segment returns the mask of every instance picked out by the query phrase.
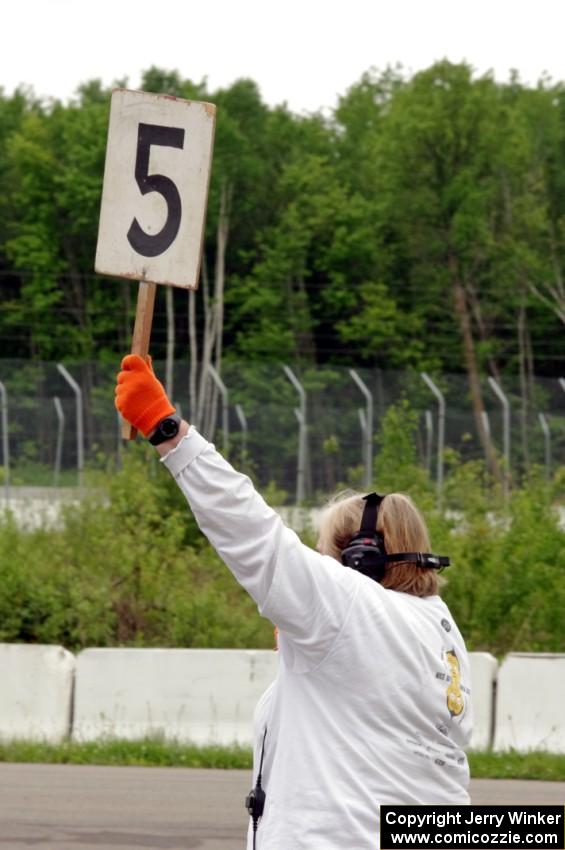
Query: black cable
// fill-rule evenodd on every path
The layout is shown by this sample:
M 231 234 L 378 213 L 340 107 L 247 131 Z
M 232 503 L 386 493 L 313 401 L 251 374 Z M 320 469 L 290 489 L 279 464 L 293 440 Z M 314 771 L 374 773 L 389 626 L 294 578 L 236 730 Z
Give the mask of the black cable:
M 256 850 L 256 838 L 258 822 L 263 813 L 266 795 L 261 786 L 262 771 L 266 736 L 267 732 L 267 727 L 265 727 L 261 752 L 260 763 L 255 786 L 246 799 L 246 807 L 252 818 L 253 838 L 253 850 Z
M 264 756 L 265 740 L 267 731 L 267 727 L 265 727 L 260 760 L 260 764 L 256 783 L 258 787 L 261 787 L 261 781 L 263 761 Z

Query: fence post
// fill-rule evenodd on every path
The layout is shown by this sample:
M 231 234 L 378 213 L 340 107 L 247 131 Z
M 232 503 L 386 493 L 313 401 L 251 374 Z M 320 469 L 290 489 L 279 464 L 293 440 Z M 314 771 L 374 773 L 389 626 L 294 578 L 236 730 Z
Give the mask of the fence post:
M 208 371 L 213 379 L 221 394 L 222 398 L 222 420 L 223 442 L 223 451 L 227 456 L 229 445 L 229 433 L 228 410 L 228 391 L 225 385 L 214 366 L 210 364 L 208 367 Z
M 364 451 L 363 451 L 365 470 L 365 488 L 370 489 L 372 484 L 373 474 L 373 411 L 374 407 L 373 402 L 373 396 L 366 385 L 354 369 L 349 369 L 349 373 L 364 396 L 366 400 L 366 414 L 362 423 L 362 428 L 364 440 Z
M 510 404 L 499 383 L 491 376 L 488 376 L 488 382 L 491 388 L 501 403 L 503 411 L 503 452 L 505 464 L 504 489 L 504 497 L 506 503 L 508 501 L 509 493 L 510 467 Z
M 10 458 L 9 447 L 8 424 L 8 404 L 7 393 L 4 384 L 0 381 L 0 394 L 2 410 L 2 455 L 4 471 L 4 485 L 6 502 L 8 503 L 10 499 Z
M 235 404 L 235 410 L 241 426 L 243 436 L 242 437 L 241 460 L 242 464 L 246 463 L 247 455 L 248 425 L 247 420 L 242 407 L 240 404 Z
M 437 507 L 441 510 L 442 505 L 444 466 L 444 449 L 446 408 L 444 395 L 428 375 L 424 372 L 421 377 L 438 401 L 438 445 L 437 468 Z
M 432 413 L 428 408 L 424 415 L 425 421 L 426 437 L 425 463 L 428 474 L 431 475 L 431 462 L 433 438 L 433 418 Z
M 300 402 L 300 408 L 294 411 L 299 423 L 299 439 L 298 448 L 297 471 L 296 500 L 298 505 L 303 503 L 305 495 L 305 480 L 306 464 L 307 442 L 307 398 L 305 390 L 292 371 L 287 365 L 283 365 L 283 369 L 287 377 L 295 388 L 299 396 Z
M 84 427 L 83 416 L 82 391 L 79 385 L 62 364 L 57 364 L 57 368 L 60 373 L 67 382 L 75 394 L 76 402 L 76 418 L 77 462 L 78 484 L 81 488 L 83 481 L 84 455 Z
M 358 408 L 358 416 L 360 424 L 360 428 L 365 440 L 365 436 L 367 427 L 367 422 L 365 412 L 362 408 Z
M 544 435 L 544 455 L 546 474 L 547 481 L 551 479 L 551 434 L 546 416 L 540 411 L 538 415 L 539 422 Z
M 180 416 L 181 420 L 183 417 L 182 407 L 181 404 L 177 401 L 173 401 L 173 405 L 175 408 L 176 413 Z
M 490 419 L 487 411 L 482 409 L 481 416 L 485 432 L 490 439 L 491 434 L 490 425 Z
M 58 425 L 54 473 L 53 486 L 57 487 L 59 483 L 60 472 L 61 468 L 62 453 L 65 418 L 61 402 L 59 397 L 54 397 L 53 400 L 58 421 Z

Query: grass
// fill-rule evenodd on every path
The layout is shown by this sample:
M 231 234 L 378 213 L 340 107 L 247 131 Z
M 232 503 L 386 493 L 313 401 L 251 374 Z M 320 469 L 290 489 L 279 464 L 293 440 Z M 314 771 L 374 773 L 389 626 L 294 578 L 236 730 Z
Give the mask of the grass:
M 250 748 L 235 746 L 231 747 L 186 745 L 160 739 L 146 739 L 142 741 L 108 740 L 86 743 L 67 741 L 58 745 L 25 741 L 0 742 L 0 762 L 142 766 L 232 769 L 252 769 L 252 753 Z M 486 752 L 469 752 L 471 776 L 475 778 L 544 780 L 549 781 L 565 781 L 565 754 L 556 754 L 541 752 L 520 753 L 514 752 L 502 753 Z
M 252 769 L 252 752 L 250 748 L 235 746 L 231 747 L 186 745 L 159 739 L 146 739 L 141 741 L 109 740 L 82 743 L 67 741 L 58 745 L 17 740 L 8 742 L 0 742 L 0 762 L 107 765 L 124 766 L 147 766 L 231 769 Z
M 513 751 L 501 753 L 489 751 L 468 753 L 471 774 L 472 778 L 513 779 L 555 781 L 565 781 L 565 754 L 560 754 L 537 751 L 525 753 L 520 753 Z

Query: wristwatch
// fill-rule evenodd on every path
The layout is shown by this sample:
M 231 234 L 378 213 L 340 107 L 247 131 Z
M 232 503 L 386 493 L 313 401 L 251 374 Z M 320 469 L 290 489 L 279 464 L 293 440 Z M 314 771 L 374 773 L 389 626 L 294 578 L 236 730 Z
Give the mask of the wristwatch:
M 157 424 L 156 429 L 152 436 L 149 439 L 149 441 L 154 447 L 175 437 L 179 432 L 181 421 L 181 417 L 175 413 L 163 419 Z

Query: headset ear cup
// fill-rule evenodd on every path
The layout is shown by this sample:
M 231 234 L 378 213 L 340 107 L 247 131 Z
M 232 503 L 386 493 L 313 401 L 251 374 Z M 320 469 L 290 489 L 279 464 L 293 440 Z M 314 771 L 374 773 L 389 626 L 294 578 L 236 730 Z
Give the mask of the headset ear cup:
M 359 531 L 354 534 L 342 552 L 341 560 L 344 565 L 357 570 L 378 581 L 382 579 L 385 569 L 385 563 L 384 559 L 385 553 L 384 536 L 376 531 L 380 505 L 385 497 L 373 492 L 362 498 L 365 503 Z
M 342 564 L 358 571 L 377 581 L 381 581 L 385 571 L 385 564 L 382 559 L 383 558 L 384 542 L 381 535 L 376 535 L 370 539 L 365 535 L 359 535 L 350 540 L 346 548 L 342 551 L 341 558 Z
M 379 583 L 381 582 L 384 577 L 386 571 L 384 563 L 379 566 L 374 568 L 371 574 L 372 578 Z

